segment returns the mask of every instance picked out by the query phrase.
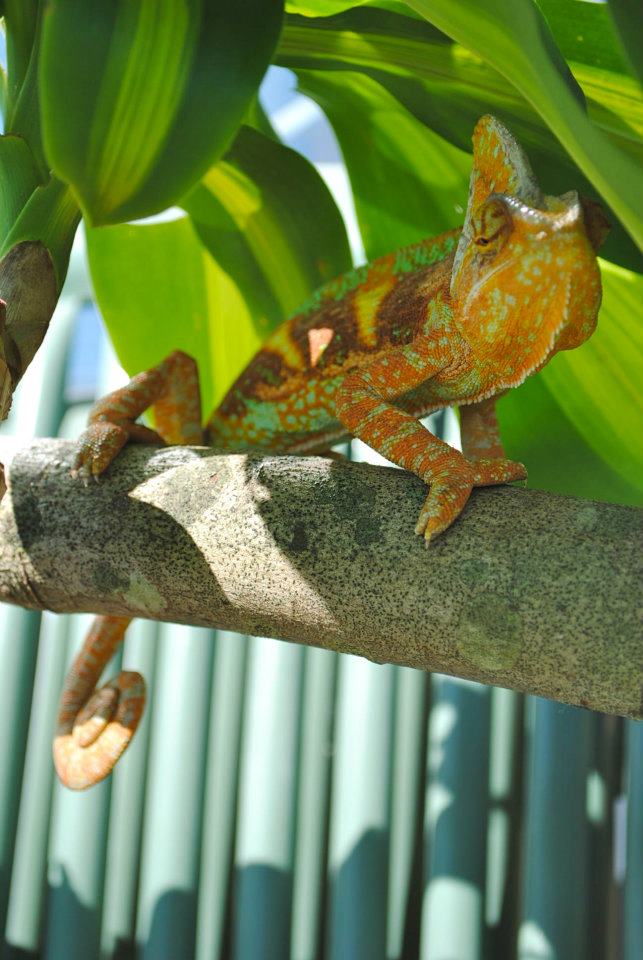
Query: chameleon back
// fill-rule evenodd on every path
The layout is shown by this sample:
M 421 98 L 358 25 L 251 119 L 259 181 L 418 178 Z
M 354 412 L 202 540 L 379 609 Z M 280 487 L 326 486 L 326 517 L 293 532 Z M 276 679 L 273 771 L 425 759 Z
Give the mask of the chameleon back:
M 461 230 L 453 230 L 385 256 L 346 273 L 318 289 L 298 311 L 274 331 L 231 388 L 207 425 L 210 444 L 240 451 L 258 446 L 282 452 L 286 449 L 299 452 L 321 450 L 347 435 L 334 414 L 334 398 L 340 379 L 349 370 L 363 365 L 392 347 L 409 343 L 426 322 L 428 306 L 439 290 L 448 291 L 453 257 Z

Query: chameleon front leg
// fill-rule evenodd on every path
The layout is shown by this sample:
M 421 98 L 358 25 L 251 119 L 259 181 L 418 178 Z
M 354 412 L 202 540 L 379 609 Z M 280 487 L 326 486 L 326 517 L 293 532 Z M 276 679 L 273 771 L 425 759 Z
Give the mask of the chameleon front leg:
M 480 402 L 466 405 L 460 407 L 460 420 L 462 452 L 469 460 L 475 461 L 487 458 L 504 458 L 505 454 L 499 432 L 495 407 L 497 398 L 491 398 Z
M 109 774 L 128 745 L 142 717 L 145 701 L 145 681 L 139 673 L 122 672 L 99 691 L 95 691 L 95 686 L 103 670 L 122 641 L 130 619 L 111 616 L 97 616 L 66 678 L 61 698 L 53 750 L 56 770 L 63 784 L 72 789 L 84 789 L 100 781 Z M 81 437 L 73 472 L 84 477 L 97 476 L 105 470 L 128 439 L 173 443 L 200 444 L 202 440 L 198 376 L 195 362 L 182 352 L 175 352 L 156 367 L 133 378 L 127 385 L 97 402 L 90 413 L 88 428 Z M 158 433 L 134 422 L 149 406 L 153 407 Z
M 467 357 L 458 355 L 454 348 L 436 338 L 422 337 L 407 346 L 398 348 L 368 365 L 347 375 L 335 397 L 337 416 L 347 429 L 392 462 L 414 473 L 430 485 L 430 491 L 422 508 L 415 529 L 427 542 L 448 528 L 462 511 L 474 486 L 508 482 L 526 476 L 522 464 L 494 457 L 472 463 L 462 454 L 434 436 L 410 415 L 397 408 L 388 401 L 440 374 L 446 380 L 450 366 L 460 372 Z
M 104 472 L 128 440 L 151 443 L 165 442 L 169 444 L 202 444 L 203 436 L 197 366 L 193 358 L 180 351 L 175 351 L 158 365 L 135 376 L 125 386 L 102 398 L 93 406 L 89 416 L 87 429 L 79 440 L 78 451 L 71 473 L 86 480 Z M 152 406 L 158 431 L 156 431 L 136 422 L 138 417 Z

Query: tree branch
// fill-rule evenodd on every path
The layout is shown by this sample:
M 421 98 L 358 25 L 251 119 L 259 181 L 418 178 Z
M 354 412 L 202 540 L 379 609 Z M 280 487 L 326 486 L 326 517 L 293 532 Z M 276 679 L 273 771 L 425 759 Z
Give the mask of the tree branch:
M 476 491 L 461 520 L 427 549 L 412 531 L 426 488 L 412 475 L 389 468 L 315 458 L 220 456 L 207 449 L 127 447 L 102 481 L 86 488 L 68 476 L 74 444 L 43 439 L 15 453 L 8 469 L 8 491 L 0 506 L 0 599 L 39 609 L 103 612 L 203 625 L 297 641 L 388 662 L 457 675 L 611 713 L 640 717 L 643 685 L 641 627 L 637 607 L 640 598 L 642 510 L 505 487 Z M 0 461 L 10 453 L 0 444 Z

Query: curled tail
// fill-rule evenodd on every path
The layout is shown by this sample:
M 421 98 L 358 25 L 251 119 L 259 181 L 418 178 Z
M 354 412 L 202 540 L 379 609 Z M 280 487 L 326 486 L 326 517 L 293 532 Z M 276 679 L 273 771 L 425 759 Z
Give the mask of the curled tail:
M 95 687 L 104 668 L 122 641 L 130 619 L 112 616 L 97 616 L 66 678 L 60 701 L 56 733 L 53 746 L 54 762 L 59 778 L 66 787 L 78 790 L 86 789 L 109 775 L 130 741 L 141 719 L 145 703 L 145 681 L 139 673 L 124 671 L 97 691 Z

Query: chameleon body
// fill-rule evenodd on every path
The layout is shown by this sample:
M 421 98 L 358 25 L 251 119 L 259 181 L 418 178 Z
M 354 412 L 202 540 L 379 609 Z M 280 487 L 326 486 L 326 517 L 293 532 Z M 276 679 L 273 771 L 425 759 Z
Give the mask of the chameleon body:
M 73 473 L 86 478 L 101 475 L 128 440 L 211 445 L 233 453 L 259 448 L 271 453 L 321 453 L 346 436 L 357 436 L 391 461 L 423 478 L 430 488 L 415 529 L 427 542 L 447 529 L 464 508 L 473 487 L 527 478 L 524 466 L 505 458 L 495 418 L 495 399 L 542 367 L 557 351 L 581 345 L 594 331 L 602 293 L 595 253 L 608 228 L 598 206 L 572 192 L 557 198 L 542 195 L 522 148 L 498 120 L 488 116 L 479 121 L 473 134 L 474 158 L 465 226 L 390 254 L 347 273 L 324 286 L 270 336 L 203 427 L 196 366 L 192 359 L 179 351 L 96 404 L 80 443 Z M 139 675 L 126 674 L 121 702 L 116 682 L 93 696 L 93 687 L 128 621 L 99 616 L 66 682 L 54 751 L 57 771 L 67 785 L 81 790 L 107 775 L 130 739 L 142 711 L 144 685 Z M 461 408 L 462 454 L 432 435 L 418 420 L 431 411 L 454 404 Z M 158 433 L 137 423 L 138 416 L 152 406 Z

